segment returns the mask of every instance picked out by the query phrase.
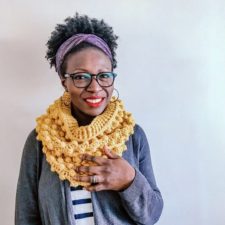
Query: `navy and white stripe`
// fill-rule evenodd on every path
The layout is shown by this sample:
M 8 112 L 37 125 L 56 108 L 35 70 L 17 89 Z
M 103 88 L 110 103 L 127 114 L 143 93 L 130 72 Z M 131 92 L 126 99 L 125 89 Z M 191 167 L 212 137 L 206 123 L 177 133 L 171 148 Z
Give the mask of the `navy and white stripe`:
M 94 225 L 93 209 L 91 197 L 91 193 L 85 190 L 83 190 L 81 186 L 77 186 L 79 187 L 71 187 L 71 194 L 73 209 L 74 216 L 76 223 L 76 225 Z

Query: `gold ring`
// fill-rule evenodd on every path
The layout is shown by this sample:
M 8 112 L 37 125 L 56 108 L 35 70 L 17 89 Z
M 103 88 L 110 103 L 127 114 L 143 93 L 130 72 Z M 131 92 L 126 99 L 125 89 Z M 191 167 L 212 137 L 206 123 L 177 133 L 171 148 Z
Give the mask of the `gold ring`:
M 97 177 L 94 175 L 93 177 L 92 175 L 90 180 L 92 184 L 96 184 L 97 182 Z

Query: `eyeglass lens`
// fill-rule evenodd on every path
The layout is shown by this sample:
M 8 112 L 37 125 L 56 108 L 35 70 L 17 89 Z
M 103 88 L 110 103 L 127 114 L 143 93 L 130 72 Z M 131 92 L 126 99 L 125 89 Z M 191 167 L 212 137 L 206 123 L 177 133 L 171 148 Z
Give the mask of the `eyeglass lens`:
M 91 82 L 94 76 L 96 76 L 96 79 L 99 85 L 103 87 L 108 87 L 112 85 L 114 81 L 115 75 L 114 73 L 110 72 L 106 72 L 104 73 L 100 73 L 96 75 L 92 75 L 88 73 L 77 73 L 72 76 L 71 76 L 73 80 L 75 86 L 78 87 L 87 87 Z

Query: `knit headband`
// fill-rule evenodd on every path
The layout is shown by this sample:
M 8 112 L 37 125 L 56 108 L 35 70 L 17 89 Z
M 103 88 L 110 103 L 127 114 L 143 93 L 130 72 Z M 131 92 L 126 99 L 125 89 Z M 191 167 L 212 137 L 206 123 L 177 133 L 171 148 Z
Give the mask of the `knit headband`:
M 60 71 L 61 66 L 64 60 L 65 55 L 73 48 L 83 42 L 86 42 L 91 44 L 101 49 L 110 59 L 112 62 L 112 54 L 110 49 L 106 42 L 104 40 L 97 36 L 92 34 L 85 34 L 79 33 L 81 34 L 76 34 L 71 37 L 64 42 L 59 48 L 56 54 L 56 70 L 61 77 L 62 75 Z

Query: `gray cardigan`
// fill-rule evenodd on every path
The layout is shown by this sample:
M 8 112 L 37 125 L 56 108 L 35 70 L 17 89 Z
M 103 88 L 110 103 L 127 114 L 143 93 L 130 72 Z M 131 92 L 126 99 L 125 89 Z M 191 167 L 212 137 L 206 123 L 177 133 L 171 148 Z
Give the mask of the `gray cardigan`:
M 159 189 L 157 188 L 152 168 L 149 146 L 144 132 L 139 125 L 135 125 L 135 130 L 126 143 L 127 149 L 122 156 L 136 169 L 136 174 L 133 183 L 125 190 L 121 192 L 111 191 L 92 192 L 92 197 L 95 225 L 134 225 L 136 224 L 149 225 L 155 224 L 158 220 L 161 214 L 163 206 L 163 201 Z M 61 181 L 56 173 L 50 171 L 50 167 L 46 160 L 45 156 L 42 152 L 42 143 L 36 140 L 36 133 L 34 129 L 28 137 L 24 147 L 21 163 L 20 172 L 17 187 L 16 199 L 15 222 L 16 225 L 75 225 L 73 214 L 72 204 L 70 192 L 70 187 L 68 181 Z

